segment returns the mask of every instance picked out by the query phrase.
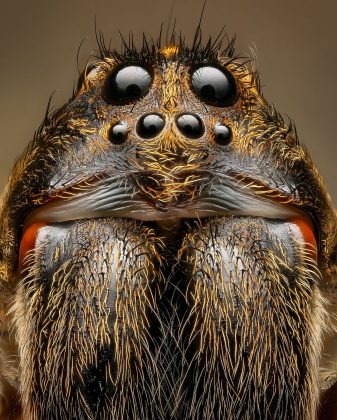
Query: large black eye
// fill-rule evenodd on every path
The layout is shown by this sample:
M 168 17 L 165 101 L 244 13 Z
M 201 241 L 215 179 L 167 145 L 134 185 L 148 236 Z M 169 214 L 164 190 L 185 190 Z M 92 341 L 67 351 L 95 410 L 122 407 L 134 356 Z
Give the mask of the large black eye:
M 108 75 L 103 86 L 103 96 L 106 102 L 110 104 L 117 104 L 121 105 L 133 102 L 147 94 L 151 83 L 151 76 L 144 68 L 137 66 L 128 66 L 113 72 Z
M 201 100 L 211 105 L 218 106 L 220 107 L 233 105 L 236 99 L 237 94 L 235 81 L 233 76 L 228 71 L 208 66 L 201 67 L 194 71 L 191 80 L 192 88 Z

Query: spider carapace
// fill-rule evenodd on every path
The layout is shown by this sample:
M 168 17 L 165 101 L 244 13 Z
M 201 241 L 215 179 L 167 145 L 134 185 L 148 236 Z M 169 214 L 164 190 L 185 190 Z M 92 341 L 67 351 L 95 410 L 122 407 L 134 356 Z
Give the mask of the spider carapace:
M 305 148 L 299 143 L 293 123 L 287 123 L 262 95 L 258 77 L 252 65 L 235 56 L 233 42 L 221 49 L 218 40 L 203 43 L 198 35 L 190 48 L 182 40 L 163 45 L 145 40 L 141 49 L 125 44 L 121 51 L 108 51 L 101 42 L 101 58 L 87 65 L 69 102 L 49 114 L 15 166 L 1 202 L 0 231 L 1 342 L 0 347 L 1 418 L 21 418 L 25 420 L 70 419 L 163 419 L 316 419 L 320 400 L 322 415 L 327 416 L 325 392 L 335 381 L 334 359 L 327 352 L 330 337 L 335 338 L 334 313 L 337 226 L 335 212 L 322 181 Z

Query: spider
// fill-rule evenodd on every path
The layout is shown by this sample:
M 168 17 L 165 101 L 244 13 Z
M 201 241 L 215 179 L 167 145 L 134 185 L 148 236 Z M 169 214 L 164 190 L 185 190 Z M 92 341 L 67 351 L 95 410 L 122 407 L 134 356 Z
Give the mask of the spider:
M 329 404 L 336 392 L 333 359 L 324 351 L 335 331 L 336 217 L 328 193 L 306 149 L 300 143 L 293 124 L 287 122 L 263 96 L 254 64 L 235 55 L 234 40 L 224 41 L 222 36 L 203 42 L 199 25 L 191 46 L 173 33 L 168 43 L 146 39 L 138 49 L 130 39 L 121 50 L 109 50 L 98 33 L 99 57 L 86 66 L 68 103 L 53 112 L 49 112 L 28 147 L 16 163 L 1 202 L 0 233 L 1 340 L 0 349 L 1 418 L 48 419 L 316 419 L 320 402 L 320 418 L 328 418 Z

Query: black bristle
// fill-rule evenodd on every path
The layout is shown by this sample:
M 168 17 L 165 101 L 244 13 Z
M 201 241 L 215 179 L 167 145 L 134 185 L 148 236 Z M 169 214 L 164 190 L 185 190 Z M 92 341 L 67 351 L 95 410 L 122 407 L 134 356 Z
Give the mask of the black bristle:
M 219 55 L 225 56 L 231 59 L 235 59 L 235 37 L 229 38 L 224 26 L 220 30 L 214 39 L 210 36 L 204 41 L 201 27 L 202 19 L 206 3 L 206 0 L 203 5 L 199 20 L 195 30 L 191 45 L 189 46 L 179 30 L 179 35 L 178 35 L 175 18 L 171 31 L 168 27 L 166 34 L 165 39 L 163 44 L 163 23 L 161 24 L 158 36 L 155 40 L 143 33 L 141 46 L 139 48 L 135 44 L 133 31 L 129 33 L 127 39 L 119 30 L 119 34 L 122 42 L 120 49 L 113 49 L 107 48 L 102 32 L 98 30 L 95 23 L 95 31 L 98 50 L 98 54 L 97 58 L 101 60 L 112 59 L 118 63 L 116 64 L 134 62 L 143 64 L 156 62 L 165 60 L 160 52 L 164 47 L 174 45 L 178 46 L 178 52 L 174 58 L 178 61 L 189 65 L 200 64 L 206 62 L 214 63 L 218 62 Z M 228 41 L 223 47 L 224 40 Z

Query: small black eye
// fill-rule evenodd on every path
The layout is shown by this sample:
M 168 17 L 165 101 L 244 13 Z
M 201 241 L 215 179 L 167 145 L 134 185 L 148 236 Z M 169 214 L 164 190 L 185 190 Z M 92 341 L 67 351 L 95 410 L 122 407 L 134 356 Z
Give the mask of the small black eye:
M 179 130 L 184 136 L 192 139 L 196 139 L 201 137 L 204 133 L 205 129 L 202 121 L 199 116 L 192 114 L 185 113 L 180 115 L 176 119 L 176 125 Z
M 151 76 L 144 68 L 137 66 L 128 66 L 113 72 L 108 75 L 103 86 L 103 94 L 104 100 L 110 104 L 124 105 L 135 101 L 146 95 L 149 89 L 151 82 Z
M 127 140 L 128 131 L 126 122 L 119 122 L 114 125 L 110 127 L 108 134 L 109 139 L 111 143 L 118 145 L 123 143 Z
M 165 122 L 162 116 L 158 114 L 148 114 L 146 115 L 141 117 L 137 124 L 137 132 L 140 137 L 145 138 L 153 138 L 157 136 L 162 130 L 165 124 Z
M 226 70 L 221 70 L 215 67 L 205 66 L 197 69 L 192 75 L 191 83 L 193 89 L 200 99 L 211 105 L 222 107 L 233 105 L 236 99 L 237 94 L 235 81 L 233 76 Z
M 216 143 L 223 146 L 227 145 L 231 142 L 232 138 L 232 133 L 230 127 L 220 124 L 216 124 L 213 129 L 214 135 L 214 139 Z

